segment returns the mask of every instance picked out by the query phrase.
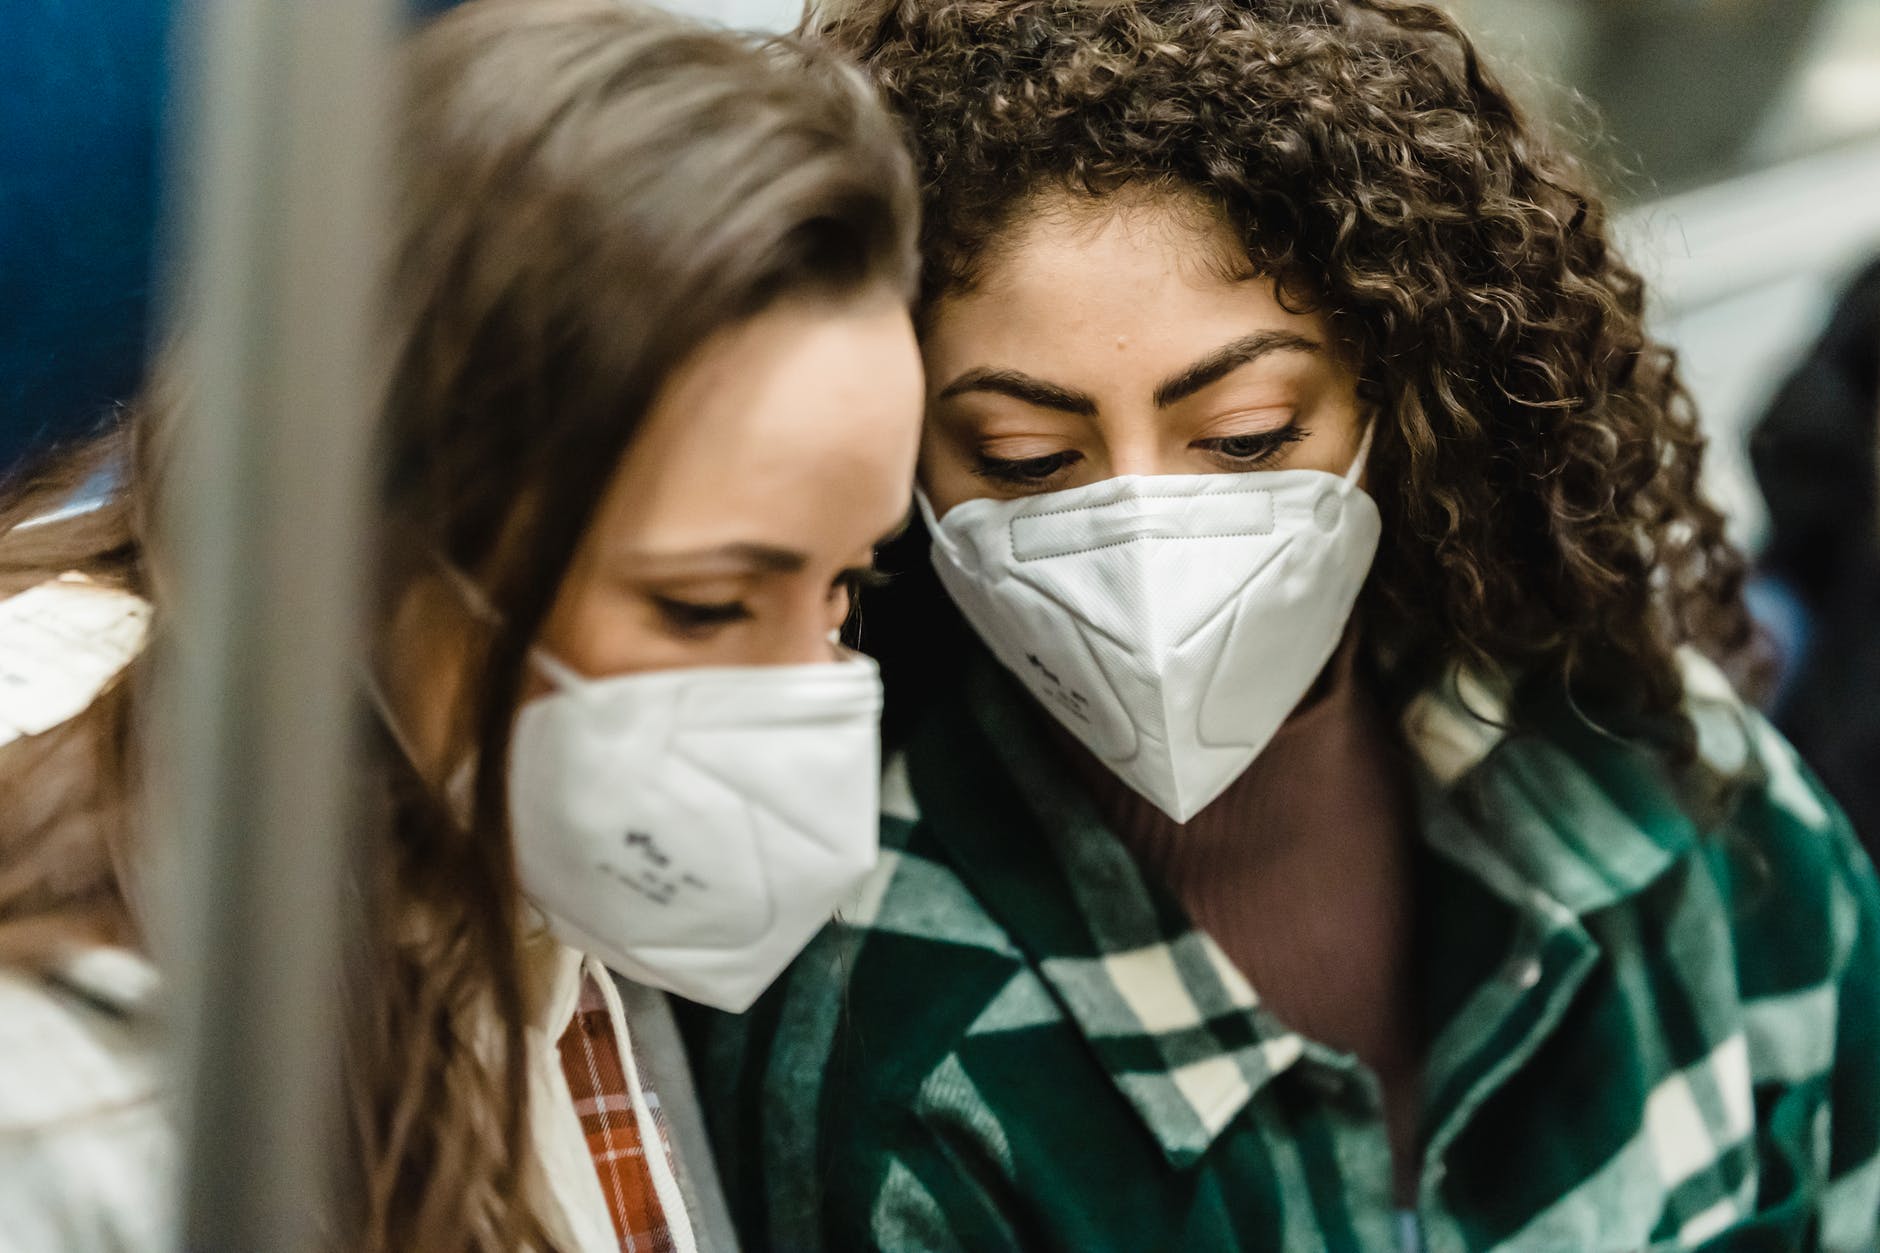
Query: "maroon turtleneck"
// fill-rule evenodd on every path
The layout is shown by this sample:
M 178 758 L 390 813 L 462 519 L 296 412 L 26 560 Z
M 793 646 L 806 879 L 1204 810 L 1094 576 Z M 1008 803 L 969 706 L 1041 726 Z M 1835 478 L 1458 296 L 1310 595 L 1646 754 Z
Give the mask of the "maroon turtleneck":
M 1066 732 L 1060 739 L 1107 821 L 1148 872 L 1158 877 L 1249 980 L 1269 1009 L 1294 1031 L 1360 1058 L 1382 1081 L 1400 1200 L 1413 1193 L 1421 1039 L 1414 998 L 1410 865 L 1412 808 L 1404 750 L 1357 671 L 1355 642 L 1348 639 L 1308 697 L 1239 779 L 1187 823 L 1176 823 L 1116 777 Z

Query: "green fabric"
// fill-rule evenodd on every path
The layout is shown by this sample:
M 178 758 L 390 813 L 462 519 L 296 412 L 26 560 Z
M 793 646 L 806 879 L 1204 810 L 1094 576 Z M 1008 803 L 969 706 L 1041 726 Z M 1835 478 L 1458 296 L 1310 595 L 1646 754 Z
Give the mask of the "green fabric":
M 1034 708 L 1002 674 L 982 663 L 922 725 L 884 780 L 883 862 L 843 916 L 747 1016 L 692 1013 L 686 1026 L 725 1180 L 748 1250 L 1058 1250 L 1064 1253 L 1392 1250 L 1403 1242 L 1377 1083 L 1359 1063 L 1287 1030 L 1213 944 L 1139 868 L 1051 754 Z M 1705 759 L 1736 785 L 1703 821 L 1656 756 L 1541 701 L 1514 701 L 1461 679 L 1413 704 L 1404 727 L 1418 763 L 1420 958 L 1433 1031 L 1425 1081 L 1418 1226 L 1427 1250 L 1872 1249 L 1880 1206 L 1880 893 L 1848 828 L 1777 735 L 1694 662 L 1688 683 Z

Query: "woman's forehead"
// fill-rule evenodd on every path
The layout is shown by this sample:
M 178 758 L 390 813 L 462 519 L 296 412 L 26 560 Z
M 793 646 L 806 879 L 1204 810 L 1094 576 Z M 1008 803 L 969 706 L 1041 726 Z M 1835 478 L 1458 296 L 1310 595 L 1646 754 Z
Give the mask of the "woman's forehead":
M 1231 338 L 1263 326 L 1318 337 L 1324 332 L 1319 318 L 1287 310 L 1273 281 L 1254 274 L 1231 228 L 1222 217 L 1201 217 L 1195 202 L 1137 199 L 1112 204 L 1062 201 L 1044 205 L 988 258 L 974 285 L 938 300 L 923 321 L 928 358 L 950 356 L 955 351 L 1012 353 L 1042 341 L 1100 338 L 1141 342 L 1192 331 L 1204 338 Z M 1228 258 L 1239 260 L 1239 269 L 1229 269 Z
M 1004 217 L 1001 227 L 986 239 L 973 266 L 973 288 L 978 289 L 1023 272 L 1023 262 L 1060 261 L 1078 265 L 1087 253 L 1122 244 L 1143 252 L 1153 251 L 1178 261 L 1197 281 L 1234 282 L 1254 275 L 1245 243 L 1223 209 L 1201 191 L 1182 185 L 1144 182 L 1098 195 L 1053 185 L 1026 193 Z

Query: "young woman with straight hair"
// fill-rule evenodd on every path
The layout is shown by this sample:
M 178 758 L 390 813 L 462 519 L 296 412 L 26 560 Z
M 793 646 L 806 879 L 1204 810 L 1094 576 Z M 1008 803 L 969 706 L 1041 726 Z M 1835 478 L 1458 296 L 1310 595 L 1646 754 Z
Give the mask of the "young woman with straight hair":
M 921 370 L 910 321 L 915 208 L 911 169 L 889 122 L 857 74 L 794 42 L 748 39 L 612 0 L 474 0 L 418 35 L 406 64 L 396 245 L 385 283 L 390 367 L 380 418 L 371 735 L 366 743 L 356 949 L 345 977 L 344 1156 L 333 1194 L 332 1247 L 396 1252 L 712 1248 L 710 1168 L 680 1122 L 691 1104 L 658 988 L 733 1010 L 749 1003 L 875 858 L 879 688 L 873 665 L 834 643 L 879 538 L 904 521 L 918 436 Z M 13 479 L 0 508 L 0 629 L 35 648 L 0 657 L 0 951 L 0 1244 L 21 1250 L 166 1248 L 174 1159 L 141 868 L 152 853 L 138 824 L 146 671 L 174 621 L 154 503 L 185 469 L 166 462 L 164 432 L 189 403 L 189 379 L 163 376 L 107 436 Z M 102 473 L 115 485 L 89 512 L 63 508 Z

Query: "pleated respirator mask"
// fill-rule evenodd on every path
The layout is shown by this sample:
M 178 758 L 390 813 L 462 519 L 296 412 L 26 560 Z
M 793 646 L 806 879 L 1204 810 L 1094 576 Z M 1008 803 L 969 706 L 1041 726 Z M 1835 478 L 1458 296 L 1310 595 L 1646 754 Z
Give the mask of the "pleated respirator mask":
M 878 845 L 880 679 L 874 661 L 858 656 L 823 664 L 670 670 L 590 680 L 538 655 L 556 690 L 524 705 L 515 726 L 509 783 L 512 830 L 520 885 L 560 938 L 629 977 L 727 1011 L 742 1012 L 777 977 L 875 863 Z
M 587 678 L 537 649 L 532 662 L 553 688 L 521 706 L 513 731 L 508 786 L 513 846 L 521 889 L 557 937 L 631 978 L 726 1011 L 745 1010 L 831 917 L 835 908 L 875 864 L 878 848 L 880 678 L 873 660 L 856 654 L 817 664 L 676 669 Z M 493 614 L 479 591 L 458 575 L 452 579 L 483 616 Z
M 1076 488 L 1010 500 L 966 500 L 937 519 L 923 493 L 919 502 L 933 539 L 932 562 L 952 599 L 1001 663 L 1108 768 L 1173 819 L 1185 822 L 1243 773 L 1309 689 L 1335 650 L 1375 555 L 1381 530 L 1376 504 L 1358 485 L 1373 434 L 1370 427 L 1344 476 L 1315 470 L 1275 470 L 1228 474 L 1118 477 Z

